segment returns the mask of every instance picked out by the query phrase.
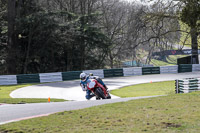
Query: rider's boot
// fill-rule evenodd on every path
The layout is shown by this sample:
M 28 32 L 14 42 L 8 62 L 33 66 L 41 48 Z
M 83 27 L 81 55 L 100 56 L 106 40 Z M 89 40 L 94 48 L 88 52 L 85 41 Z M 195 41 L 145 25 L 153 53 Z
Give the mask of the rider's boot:
M 108 89 L 106 85 L 105 84 L 104 87 L 107 91 Z

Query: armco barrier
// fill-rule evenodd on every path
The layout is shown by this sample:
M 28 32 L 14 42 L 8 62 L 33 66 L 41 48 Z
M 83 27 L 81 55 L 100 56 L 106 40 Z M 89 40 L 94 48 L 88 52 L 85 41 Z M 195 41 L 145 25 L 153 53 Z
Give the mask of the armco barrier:
M 160 74 L 160 67 L 143 67 L 142 70 L 142 75 L 155 74 Z
M 85 73 L 89 75 L 91 73 L 93 73 L 94 76 L 97 76 L 101 78 L 104 78 L 104 70 L 102 69 L 98 70 L 88 70 L 82 71 Z
M 1 75 L 0 78 L 0 85 L 12 85 L 17 84 L 17 80 L 16 75 Z
M 178 65 L 174 65 L 176 66 L 160 66 L 160 74 L 169 73 L 178 73 Z
M 17 75 L 17 82 L 18 84 L 25 83 L 40 83 L 40 79 L 39 74 L 20 74 L 22 75 Z
M 70 80 L 79 79 L 80 73 L 84 72 L 88 74 L 91 73 L 101 78 L 110 77 L 129 76 L 141 75 L 156 74 L 170 73 L 185 72 L 200 71 L 200 64 L 182 64 L 178 66 L 177 65 L 173 66 L 169 66 L 151 67 L 132 67 L 120 69 L 107 69 L 91 70 L 77 71 L 61 72 L 49 73 L 31 74 L 11 75 L 1 75 L 0 78 L 0 85 L 11 85 L 25 83 L 37 83 L 52 82 Z
M 142 67 L 130 67 L 128 68 L 123 68 L 123 75 L 126 76 L 131 76 L 142 75 Z
M 192 72 L 192 66 L 194 65 L 190 64 L 180 64 L 178 67 L 178 73 L 188 72 Z
M 62 73 L 60 72 L 56 72 L 58 73 L 41 73 L 39 74 L 40 78 L 40 82 L 42 83 L 47 82 L 52 82 L 63 81 L 62 78 Z
M 68 80 L 80 79 L 80 73 L 82 73 L 82 71 L 71 71 L 69 72 L 62 72 L 62 77 L 63 81 Z
M 200 64 L 193 64 L 192 67 L 192 71 L 200 71 Z
M 175 85 L 175 89 L 176 93 L 187 93 L 195 91 L 199 91 L 200 89 L 200 78 L 188 78 L 186 79 L 182 79 L 176 80 Z
M 104 69 L 104 77 L 114 77 L 123 76 L 123 69 Z

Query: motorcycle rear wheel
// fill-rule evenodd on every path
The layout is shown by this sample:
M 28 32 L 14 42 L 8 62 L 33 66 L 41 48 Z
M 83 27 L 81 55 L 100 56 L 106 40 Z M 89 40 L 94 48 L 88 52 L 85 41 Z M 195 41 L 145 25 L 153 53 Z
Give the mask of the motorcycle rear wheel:
M 108 94 L 107 99 L 111 99 L 111 97 L 109 93 Z

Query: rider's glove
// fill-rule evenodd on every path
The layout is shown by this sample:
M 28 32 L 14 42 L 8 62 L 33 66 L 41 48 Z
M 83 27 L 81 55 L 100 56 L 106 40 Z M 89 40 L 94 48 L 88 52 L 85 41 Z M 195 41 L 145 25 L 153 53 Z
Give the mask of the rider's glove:
M 81 83 L 82 90 L 84 91 L 88 90 L 87 89 L 86 85 L 82 84 Z

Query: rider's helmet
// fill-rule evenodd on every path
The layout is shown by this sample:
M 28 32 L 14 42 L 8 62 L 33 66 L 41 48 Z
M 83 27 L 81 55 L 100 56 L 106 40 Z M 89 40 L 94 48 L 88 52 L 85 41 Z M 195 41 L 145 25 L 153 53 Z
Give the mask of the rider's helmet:
M 85 81 L 87 77 L 88 76 L 84 73 L 81 73 L 80 75 L 80 79 L 83 81 Z

